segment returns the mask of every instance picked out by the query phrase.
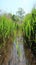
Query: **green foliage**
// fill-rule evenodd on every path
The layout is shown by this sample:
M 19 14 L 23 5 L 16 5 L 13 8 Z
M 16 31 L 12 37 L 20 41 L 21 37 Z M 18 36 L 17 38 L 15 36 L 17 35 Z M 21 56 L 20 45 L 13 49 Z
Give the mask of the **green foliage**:
M 13 33 L 13 27 L 15 27 L 13 26 L 13 21 L 10 18 L 7 18 L 6 16 L 3 15 L 3 16 L 0 17 L 0 40 L 2 41 L 0 43 L 1 46 L 4 43 L 4 41 L 6 41 L 6 39 L 8 39 L 10 36 L 12 36 Z M 3 39 L 3 42 L 2 42 Z M 2 40 L 1 40 L 2 39 Z
M 33 26 L 34 26 L 34 23 L 36 23 L 36 20 L 34 20 L 34 17 L 35 17 L 35 19 L 36 19 L 36 16 L 35 15 L 36 13 L 34 15 L 34 12 L 31 13 L 26 15 L 24 19 L 24 29 L 26 32 L 29 32 L 30 35 L 31 29 L 33 30 L 34 27 Z M 28 33 L 26 35 L 28 35 Z M 33 14 L 32 14 L 33 13 Z
M 36 34 L 36 9 L 33 9 L 31 13 L 26 15 L 24 18 L 23 22 L 24 24 L 24 32 L 26 36 L 28 38 L 28 42 L 30 38 L 30 41 L 34 41 L 33 40 L 35 41 L 36 39 L 35 40 L 36 36 L 35 38 Z M 30 44 L 31 44 L 31 43 L 30 42 Z
M 19 20 L 18 16 L 14 15 L 13 14 L 12 19 L 14 22 L 18 22 Z

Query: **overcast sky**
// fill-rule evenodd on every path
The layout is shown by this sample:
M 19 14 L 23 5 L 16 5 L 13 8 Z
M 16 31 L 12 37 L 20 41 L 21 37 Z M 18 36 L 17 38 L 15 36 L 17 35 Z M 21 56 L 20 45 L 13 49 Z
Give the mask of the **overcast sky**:
M 34 5 L 36 5 L 36 0 L 0 0 L 0 10 L 7 12 L 15 13 L 18 9 L 18 8 L 22 7 L 20 8 L 23 8 L 26 13 L 30 12 Z

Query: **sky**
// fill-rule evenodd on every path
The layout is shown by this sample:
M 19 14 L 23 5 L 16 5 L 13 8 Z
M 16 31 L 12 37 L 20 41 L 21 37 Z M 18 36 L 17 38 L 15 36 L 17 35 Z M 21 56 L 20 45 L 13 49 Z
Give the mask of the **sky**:
M 23 8 L 25 12 L 26 13 L 30 12 L 32 9 L 35 4 L 36 6 L 36 0 L 0 0 L 0 10 L 4 11 L 2 12 L 14 13 L 15 14 L 18 9 L 19 8 Z

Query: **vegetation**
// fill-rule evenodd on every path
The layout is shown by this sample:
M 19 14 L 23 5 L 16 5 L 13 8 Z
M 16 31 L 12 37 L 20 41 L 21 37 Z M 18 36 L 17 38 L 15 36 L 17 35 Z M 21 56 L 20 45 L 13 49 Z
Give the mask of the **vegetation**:
M 36 51 L 36 46 L 35 48 L 36 44 L 36 9 L 35 8 L 31 10 L 33 11 L 25 16 L 23 21 L 24 25 L 23 24 L 24 30 L 24 35 L 25 33 L 24 38 L 26 41 L 26 43 L 29 48 L 31 48 L 31 49 L 34 53 L 34 50 Z M 36 52 L 34 54 L 36 55 Z M 34 47 L 32 47 L 32 46 L 33 46 Z
M 3 16 L 0 17 L 0 48 L 3 46 L 5 41 L 7 41 L 8 37 L 9 39 L 11 35 L 12 37 L 13 31 L 13 21 L 10 19 L 3 15 Z
M 31 48 L 33 42 L 33 40 L 36 45 L 36 9 L 34 9 L 36 8 L 32 9 L 32 12 L 27 14 L 27 15 L 24 16 L 24 13 L 23 9 L 21 7 L 17 12 L 18 15 L 11 15 L 11 14 L 7 17 L 8 16 L 2 15 L 0 17 L 0 48 L 4 47 L 2 46 L 5 45 L 5 41 L 8 41 L 6 40 L 10 38 L 11 35 L 13 39 L 13 36 L 15 38 L 17 34 L 15 33 L 18 33 L 20 29 L 21 32 L 22 30 L 21 35 L 23 31 L 23 36 L 26 41 L 27 46 Z M 20 25 L 19 23 L 22 21 L 22 23 Z M 9 16 L 10 16 L 10 17 L 9 18 Z M 24 20 L 23 18 L 24 17 Z M 19 18 L 20 18 L 20 19 L 19 20 Z M 17 47 L 18 47 L 18 46 L 17 45 Z M 33 48 L 34 48 L 34 47 L 33 46 Z M 35 49 L 36 51 L 36 48 Z

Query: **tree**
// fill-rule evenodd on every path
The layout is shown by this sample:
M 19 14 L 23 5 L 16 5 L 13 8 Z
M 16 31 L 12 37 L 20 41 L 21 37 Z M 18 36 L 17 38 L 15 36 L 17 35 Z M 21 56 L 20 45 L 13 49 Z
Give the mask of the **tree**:
M 22 20 L 25 12 L 23 12 L 25 11 L 21 8 L 20 7 L 16 13 L 20 19 L 21 20 Z
M 12 20 L 16 22 L 19 21 L 19 20 L 18 16 L 14 15 L 12 15 Z

